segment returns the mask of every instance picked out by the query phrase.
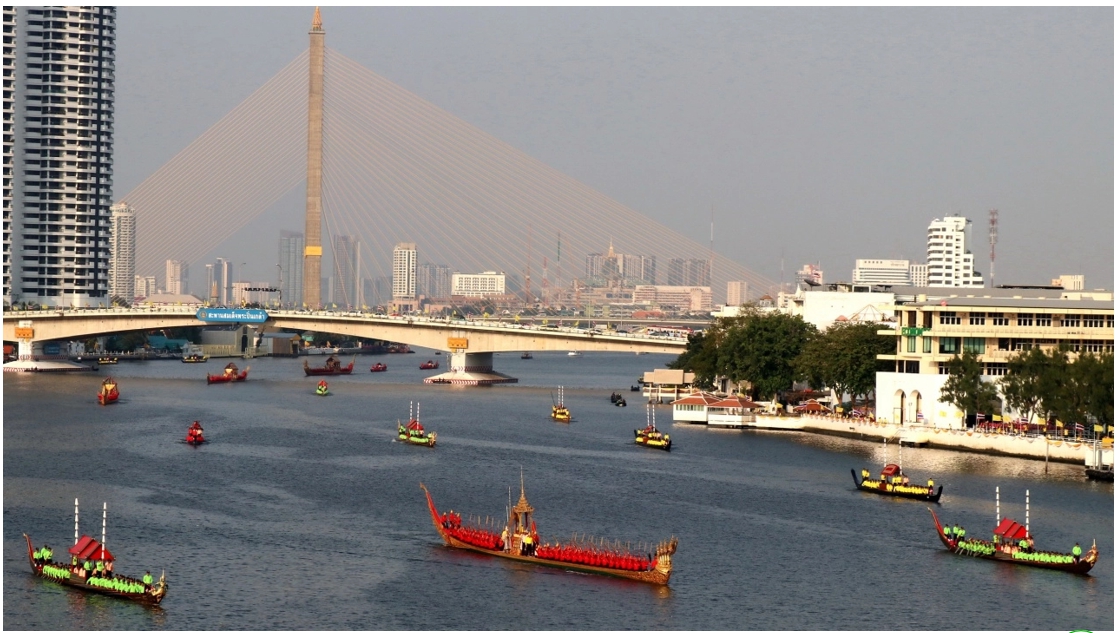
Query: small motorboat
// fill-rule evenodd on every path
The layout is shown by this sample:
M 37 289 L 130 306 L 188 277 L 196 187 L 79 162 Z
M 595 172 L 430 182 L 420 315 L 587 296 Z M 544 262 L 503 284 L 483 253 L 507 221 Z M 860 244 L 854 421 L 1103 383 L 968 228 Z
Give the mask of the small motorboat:
M 184 441 L 188 444 L 196 446 L 201 444 L 206 441 L 203 435 L 203 429 L 199 421 L 195 420 L 188 430 Z
M 422 370 L 429 370 L 438 369 L 439 365 L 438 361 L 429 360 L 420 364 L 419 367 Z
M 315 394 L 319 396 L 325 396 L 329 395 L 329 390 L 327 382 L 324 380 L 320 380 L 316 387 Z
M 109 377 L 104 380 L 97 397 L 100 405 L 107 405 L 117 402 L 119 398 L 119 392 L 117 384 L 113 378 Z
M 641 390 L 640 386 L 635 385 L 631 385 L 630 390 L 632 392 L 640 392 Z
M 181 362 L 186 363 L 203 363 L 207 362 L 209 357 L 207 355 L 193 354 L 182 357 Z
M 612 404 L 619 407 L 623 407 L 627 406 L 625 399 L 620 395 L 616 393 L 612 393 L 610 399 Z
M 407 425 L 401 425 L 398 421 L 398 441 L 414 445 L 434 447 L 436 443 L 436 433 L 432 432 L 428 433 L 421 424 L 419 418 L 419 404 L 416 402 L 415 411 L 415 417 L 412 417 L 412 408 L 410 402 L 410 419 Z
M 104 356 L 98 359 L 98 365 L 114 365 L 118 364 L 118 357 Z
M 583 353 L 579 351 L 569 351 L 567 355 L 570 357 L 582 357 Z
M 387 365 L 383 363 L 376 363 L 370 367 L 370 372 L 383 372 L 387 370 Z
M 215 375 L 207 374 L 207 384 L 235 382 L 241 382 L 246 380 L 250 368 L 247 368 L 239 373 L 236 364 L 231 362 L 224 369 L 222 374 Z
M 531 352 L 526 352 L 522 353 L 521 358 L 522 360 L 533 359 L 533 356 Z

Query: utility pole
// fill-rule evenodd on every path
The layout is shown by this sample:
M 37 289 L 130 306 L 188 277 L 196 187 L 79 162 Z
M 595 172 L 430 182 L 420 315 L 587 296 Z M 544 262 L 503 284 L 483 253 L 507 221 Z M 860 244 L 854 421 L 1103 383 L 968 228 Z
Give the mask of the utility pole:
M 990 254 L 990 269 L 989 273 L 990 279 L 990 287 L 994 289 L 995 269 L 995 262 L 996 252 L 995 248 L 998 238 L 998 209 L 991 209 L 989 212 L 989 232 Z

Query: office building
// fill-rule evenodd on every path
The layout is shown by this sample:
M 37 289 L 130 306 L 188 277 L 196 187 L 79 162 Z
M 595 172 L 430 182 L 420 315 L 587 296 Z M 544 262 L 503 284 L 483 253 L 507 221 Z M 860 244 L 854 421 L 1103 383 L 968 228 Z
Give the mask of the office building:
M 189 294 L 188 276 L 189 272 L 188 263 L 177 260 L 166 260 L 165 267 L 165 280 L 164 289 L 167 294 Z
M 257 281 L 239 281 L 232 284 L 232 300 L 231 305 L 236 306 L 242 306 L 250 304 L 257 304 L 263 306 L 267 306 L 276 299 L 276 293 L 267 291 L 271 287 L 269 282 Z
M 291 305 L 298 306 L 302 305 L 303 287 L 304 238 L 302 233 L 284 230 L 280 232 L 279 247 L 279 273 L 278 286 L 280 293 L 279 301 L 283 305 Z
M 217 262 L 214 266 L 214 276 L 213 283 L 216 288 L 215 297 L 215 301 L 220 305 L 232 305 L 233 288 L 232 288 L 234 272 L 233 263 L 222 258 L 217 258 Z
M 450 269 L 447 265 L 423 264 L 418 267 L 417 276 L 417 292 L 429 299 L 436 298 L 444 299 L 451 296 L 452 280 L 452 274 Z
M 331 301 L 339 306 L 355 308 L 362 306 L 361 293 L 362 289 L 360 279 L 360 243 L 356 237 L 344 235 L 334 236 L 333 245 L 333 283 Z
M 943 219 L 935 219 L 930 223 L 927 234 L 928 287 L 983 287 L 984 283 L 981 274 L 974 270 L 974 256 L 971 251 L 971 221 L 961 216 L 947 216 Z
M 710 261 L 705 259 L 690 259 L 674 258 L 669 260 L 667 279 L 667 286 L 710 286 L 711 275 Z
M 1084 290 L 1084 275 L 1060 275 L 1059 277 L 1052 280 L 1051 285 L 1058 286 L 1065 290 Z
M 1111 293 L 1089 293 L 1065 290 L 1031 290 L 1027 298 L 1021 289 L 969 289 L 966 296 L 938 296 L 922 294 L 897 306 L 898 324 L 880 334 L 896 337 L 895 353 L 878 356 L 893 365 L 894 372 L 877 372 L 877 418 L 900 424 L 926 424 L 939 427 L 962 428 L 965 424 L 964 413 L 952 405 L 940 401 L 941 391 L 948 377 L 948 362 L 963 352 L 974 352 L 983 366 L 983 380 L 995 381 L 1008 373 L 1008 361 L 1017 354 L 1032 348 L 1050 350 L 1063 347 L 1071 353 L 1114 353 L 1114 301 Z M 1003 415 L 1008 419 L 1026 412 L 1009 412 L 1004 402 Z
M 453 273 L 451 281 L 451 292 L 452 296 L 479 297 L 491 295 L 506 295 L 506 276 L 504 272 L 488 271 L 478 274 Z
M 926 264 L 911 263 L 910 268 L 910 286 L 927 287 L 929 284 L 929 276 L 928 265 Z
M 136 219 L 134 209 L 122 201 L 111 207 L 110 240 L 109 291 L 110 297 L 118 297 L 130 303 L 135 296 Z
M 205 265 L 206 275 L 206 287 L 202 295 L 203 300 L 208 303 L 213 304 L 217 303 L 218 294 L 216 266 L 212 264 Z
M 136 275 L 134 278 L 134 288 L 135 296 L 129 299 L 131 303 L 135 299 L 146 298 L 160 293 L 159 289 L 157 285 L 155 276 L 144 276 Z
M 393 271 L 392 294 L 393 298 L 414 298 L 416 294 L 416 278 L 417 252 L 415 243 L 398 243 L 393 250 Z
M 748 281 L 731 281 L 727 283 L 727 295 L 726 306 L 740 306 L 748 301 L 749 285 Z
M 901 285 L 911 285 L 911 265 L 909 260 L 857 259 L 852 275 L 852 284 Z
M 710 311 L 712 307 L 712 292 L 710 287 L 687 286 L 651 285 L 638 285 L 634 287 L 633 298 L 633 303 L 638 304 L 678 310 L 685 312 Z
M 4 7 L 4 167 L 3 278 L 5 303 L 31 301 L 50 306 L 96 306 L 109 304 L 110 230 L 111 214 L 116 7 L 107 6 L 82 7 Z

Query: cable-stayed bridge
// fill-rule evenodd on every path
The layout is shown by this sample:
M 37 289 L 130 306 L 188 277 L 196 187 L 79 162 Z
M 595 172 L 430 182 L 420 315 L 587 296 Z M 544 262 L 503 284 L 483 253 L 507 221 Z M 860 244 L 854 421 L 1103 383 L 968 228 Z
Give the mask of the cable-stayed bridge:
M 728 281 L 748 281 L 751 295 L 759 295 L 775 285 L 770 280 L 565 175 L 398 86 L 328 47 L 323 65 L 322 130 L 322 198 L 324 247 L 340 234 L 355 237 L 361 242 L 360 275 L 364 278 L 392 276 L 391 251 L 397 242 L 415 242 L 421 262 L 444 264 L 464 273 L 499 269 L 516 275 L 531 267 L 531 277 L 539 281 L 542 257 L 551 257 L 550 282 L 554 287 L 584 276 L 586 254 L 605 252 L 608 241 L 621 253 L 657 257 L 662 284 L 669 258 L 711 259 L 712 294 L 721 299 Z M 311 55 L 305 51 L 180 153 L 122 198 L 137 210 L 137 273 L 158 274 L 165 259 L 196 261 L 268 209 L 284 195 L 306 185 L 308 146 L 308 78 Z

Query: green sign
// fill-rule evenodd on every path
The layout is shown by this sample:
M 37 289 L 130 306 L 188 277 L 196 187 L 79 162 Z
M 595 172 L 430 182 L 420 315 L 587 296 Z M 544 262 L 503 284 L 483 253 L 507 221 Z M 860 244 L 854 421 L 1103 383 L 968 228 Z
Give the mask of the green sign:
M 902 334 L 906 336 L 920 336 L 929 328 L 913 327 L 902 327 L 901 330 Z

